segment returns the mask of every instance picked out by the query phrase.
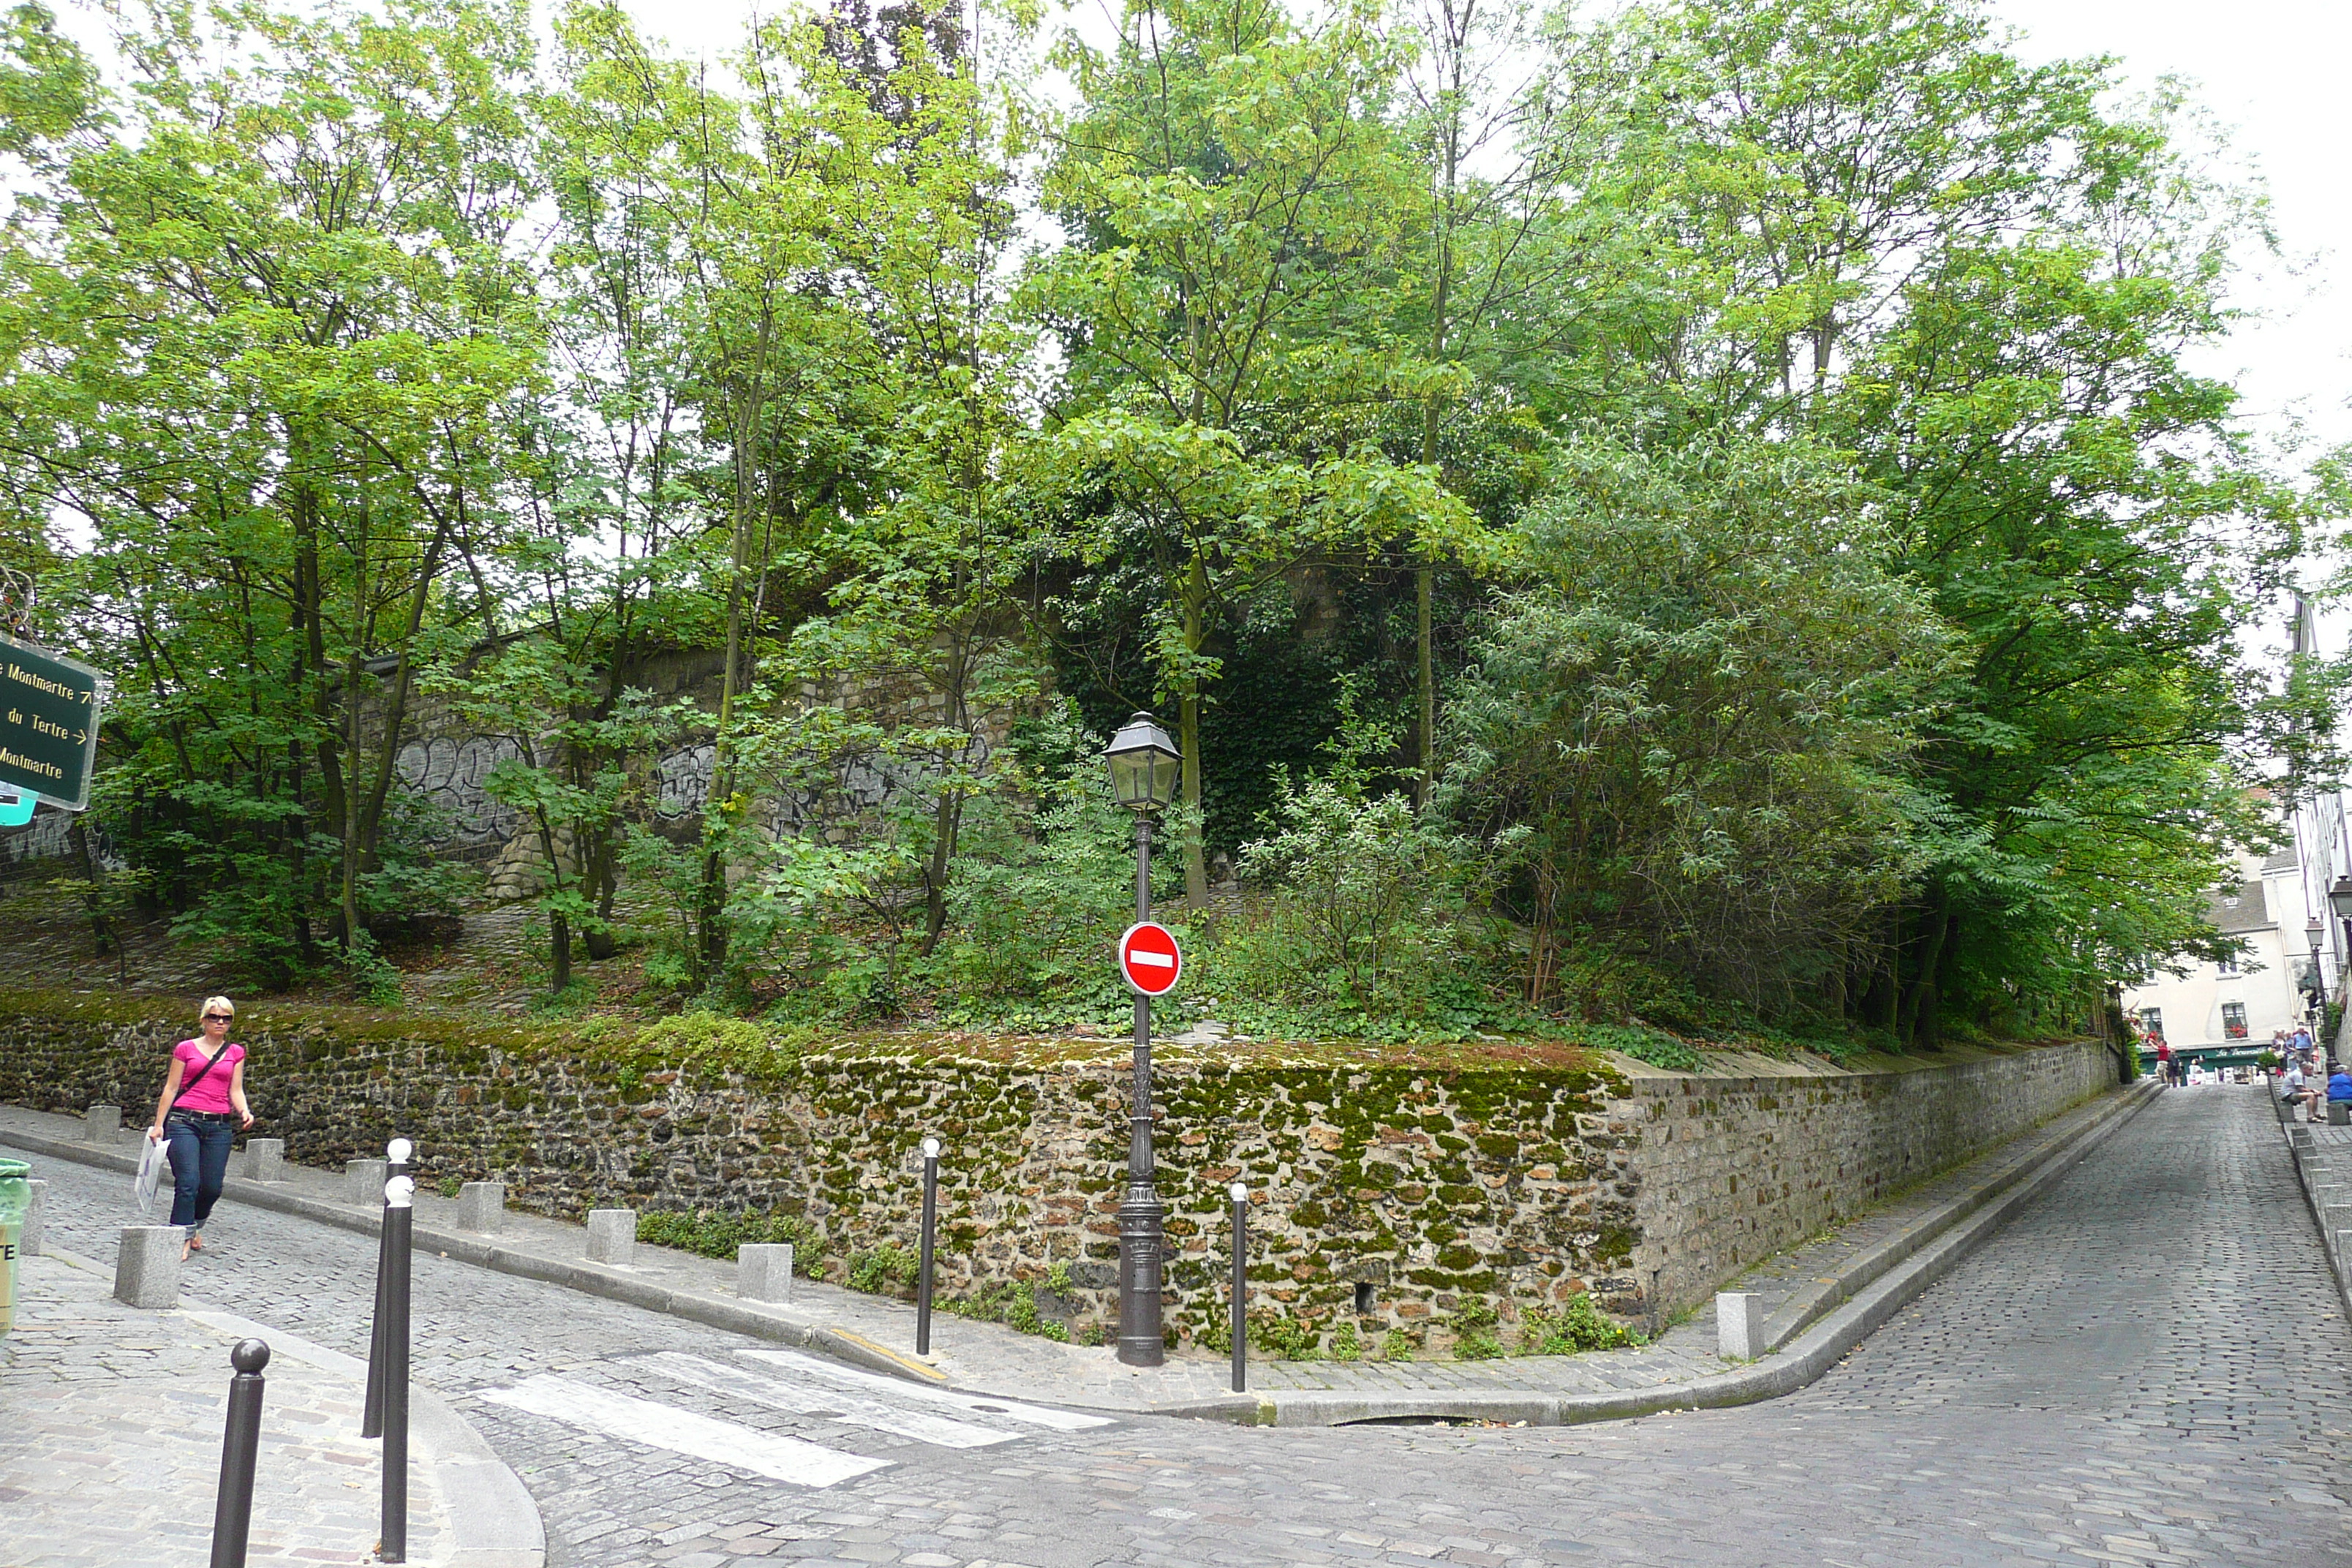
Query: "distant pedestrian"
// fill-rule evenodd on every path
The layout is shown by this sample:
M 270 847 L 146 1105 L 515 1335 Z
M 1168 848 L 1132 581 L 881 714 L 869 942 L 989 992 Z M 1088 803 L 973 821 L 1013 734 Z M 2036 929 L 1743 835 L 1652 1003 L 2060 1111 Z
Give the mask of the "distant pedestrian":
M 2159 1038 L 2156 1051 L 2161 1081 L 2168 1087 L 2173 1084 L 2174 1055 L 2168 1043 Z
M 200 1011 L 201 1036 L 176 1044 L 148 1138 L 166 1143 L 175 1183 L 171 1225 L 186 1229 L 182 1257 L 205 1248 L 201 1229 L 220 1197 L 235 1133 L 254 1124 L 243 1085 L 246 1047 L 227 1040 L 235 1006 L 226 997 L 207 997 Z
M 2310 1108 L 2315 1105 L 2318 1097 L 2316 1091 L 2309 1089 L 2300 1060 L 2291 1060 L 2280 1095 L 2283 1103 L 2304 1108 L 2307 1116 Z

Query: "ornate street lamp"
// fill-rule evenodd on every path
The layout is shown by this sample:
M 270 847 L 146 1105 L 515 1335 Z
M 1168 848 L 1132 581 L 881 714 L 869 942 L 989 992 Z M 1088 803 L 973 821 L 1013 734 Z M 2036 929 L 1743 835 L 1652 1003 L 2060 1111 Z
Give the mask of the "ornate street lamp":
M 1134 1004 L 1134 1081 L 1128 1186 L 1118 1212 L 1120 1256 L 1118 1361 L 1130 1366 L 1159 1366 L 1165 1361 L 1161 1315 L 1164 1208 L 1156 1196 L 1152 1133 L 1150 998 L 1138 994 Z M 1150 858 L 1152 816 L 1173 801 L 1181 753 L 1149 712 L 1138 712 L 1112 739 L 1105 752 L 1115 800 L 1135 813 L 1137 921 L 1150 919 Z

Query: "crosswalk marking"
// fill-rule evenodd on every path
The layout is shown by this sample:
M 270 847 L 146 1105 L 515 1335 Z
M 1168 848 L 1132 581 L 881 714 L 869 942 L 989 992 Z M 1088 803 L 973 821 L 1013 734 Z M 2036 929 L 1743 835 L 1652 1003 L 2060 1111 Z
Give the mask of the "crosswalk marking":
M 879 1391 L 895 1400 L 914 1400 L 952 1407 L 969 1414 L 1000 1416 L 1059 1431 L 1077 1431 L 1111 1425 L 1110 1419 L 932 1387 L 850 1368 L 792 1352 L 745 1348 L 737 1353 L 838 1385 Z
M 797 1376 L 798 1366 L 781 1366 L 774 1376 L 758 1374 L 683 1352 L 663 1351 L 632 1359 L 667 1377 L 741 1400 L 799 1414 L 821 1414 L 831 1419 L 951 1448 L 975 1448 L 1017 1439 L 1019 1434 L 919 1411 L 904 1410 L 819 1381 Z
M 822 1489 L 887 1467 L 891 1461 L 842 1452 L 795 1437 L 761 1431 L 547 1374 L 537 1374 L 510 1388 L 481 1391 L 482 1398 L 598 1433 L 740 1468 L 781 1481 Z

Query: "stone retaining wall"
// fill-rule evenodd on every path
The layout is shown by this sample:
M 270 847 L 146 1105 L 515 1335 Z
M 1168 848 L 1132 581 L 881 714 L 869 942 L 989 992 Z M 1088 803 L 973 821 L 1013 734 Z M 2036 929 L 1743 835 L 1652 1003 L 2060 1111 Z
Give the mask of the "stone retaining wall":
M 1945 1066 L 1834 1077 L 1645 1077 L 1632 1087 L 1639 1143 L 1635 1224 L 1643 1239 L 1633 1261 L 1643 1285 L 1656 1268 L 1659 1297 L 1669 1304 L 1696 1300 L 1738 1272 L 2081 1102 L 2117 1082 L 2116 1060 L 2100 1041 L 2085 1040 Z
M 1767 1079 L 1625 1077 L 1612 1068 L 1448 1070 L 1310 1064 L 1171 1064 L 1158 1075 L 1160 1191 L 1169 1205 L 1171 1321 L 1184 1339 L 1215 1339 L 1222 1319 L 1227 1182 L 1252 1185 L 1255 1294 L 1293 1350 L 1434 1351 L 1452 1343 L 1454 1314 L 1491 1307 L 1507 1328 L 1528 1308 L 1590 1291 L 1603 1309 L 1636 1318 L 1693 1303 L 1745 1266 L 2079 1101 L 2105 1083 L 2105 1053 L 2087 1042 L 1918 1071 Z M 402 1133 L 416 1138 L 425 1182 L 501 1179 L 516 1206 L 575 1217 L 593 1206 L 776 1211 L 803 1220 L 838 1278 L 854 1254 L 914 1243 L 919 1139 L 944 1139 L 940 1289 L 951 1298 L 1012 1279 L 1040 1288 L 1039 1308 L 1081 1339 L 1111 1331 L 1128 1083 L 1121 1058 L 1034 1065 L 942 1057 L 820 1057 L 757 1076 L 617 1050 L 358 1038 L 316 1025 L 249 1034 L 251 1103 L 296 1161 L 332 1166 Z M 177 1026 L 0 1012 L 0 1102 L 65 1110 L 106 1101 L 151 1107 Z

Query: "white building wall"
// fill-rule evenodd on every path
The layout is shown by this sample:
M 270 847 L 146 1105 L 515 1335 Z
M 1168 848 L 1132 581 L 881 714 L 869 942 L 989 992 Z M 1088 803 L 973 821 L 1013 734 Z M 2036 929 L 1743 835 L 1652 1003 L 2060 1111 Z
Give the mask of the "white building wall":
M 2280 854 L 2268 859 L 2244 858 L 2240 884 L 2223 891 L 2218 918 L 2248 949 L 2227 973 L 2212 961 L 2183 961 L 2181 973 L 2161 973 L 2147 984 L 2125 992 L 2124 1006 L 2146 1020 L 2151 1010 L 2160 1018 L 2164 1037 L 2177 1048 L 2212 1048 L 2268 1043 L 2275 1032 L 2309 1022 L 2309 1008 L 2296 983 L 2307 963 L 2313 933 L 2303 918 L 2305 878 L 2299 860 Z M 2244 1035 L 2231 1033 L 2229 1006 L 2242 1009 Z M 2262 901 L 2259 910 L 2244 901 L 2250 897 Z

